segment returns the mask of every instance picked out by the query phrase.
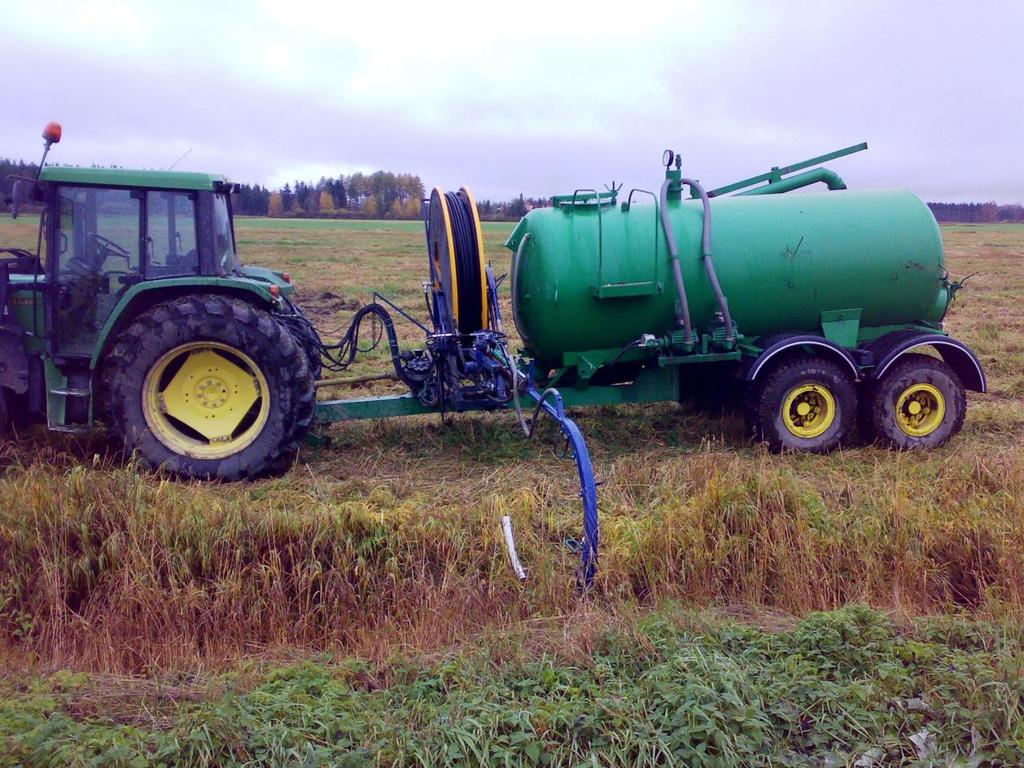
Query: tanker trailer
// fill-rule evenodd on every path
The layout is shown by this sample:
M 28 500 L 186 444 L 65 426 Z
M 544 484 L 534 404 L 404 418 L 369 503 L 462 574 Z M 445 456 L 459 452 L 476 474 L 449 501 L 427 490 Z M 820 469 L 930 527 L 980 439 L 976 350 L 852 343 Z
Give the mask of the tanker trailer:
M 93 427 L 94 410 L 144 463 L 186 477 L 236 479 L 280 470 L 310 427 L 342 420 L 514 409 L 526 434 L 533 437 L 542 417 L 554 421 L 576 465 L 583 516 L 579 584 L 592 586 L 599 548 L 597 485 L 583 434 L 566 409 L 570 406 L 675 401 L 697 381 L 720 390 L 738 384 L 752 433 L 775 450 L 827 451 L 841 443 L 859 419 L 862 435 L 897 449 L 935 448 L 948 440 L 964 423 L 966 389 L 985 392 L 985 377 L 975 353 L 943 331 L 942 321 L 960 283 L 949 280 L 936 221 L 923 203 L 905 190 L 850 191 L 835 173 L 817 164 L 867 148 L 862 144 L 714 189 L 683 177 L 680 156 L 667 151 L 660 195 L 634 188 L 620 203 L 619 190 L 577 190 L 522 218 L 510 237 L 512 310 L 524 349 L 514 355 L 502 320 L 499 281 L 487 260 L 478 209 L 469 190 L 434 191 L 424 207 L 429 280 L 423 286 L 430 319 L 423 322 L 379 294 L 357 311 L 341 337 L 331 343 L 301 311 L 288 274 L 242 265 L 235 253 L 229 181 L 217 175 L 42 167 L 35 178 L 17 178 L 11 189 L 12 216 L 25 192 L 52 214 L 41 216 L 39 238 L 55 256 L 43 265 L 37 253 L 10 248 L 12 259 L 0 259 L 0 338 L 9 367 L 0 376 L 0 434 L 20 418 L 45 420 L 52 430 L 84 433 Z M 130 273 L 131 247 L 77 225 L 128 213 L 143 235 L 163 215 L 166 251 L 146 252 Z M 379 379 L 399 380 L 406 391 L 388 396 L 317 399 L 315 392 Z M 391 373 L 321 379 L 321 375 L 346 372 L 358 356 L 385 342 Z M 401 349 L 391 312 L 424 331 L 423 348 Z M 62 133 L 55 122 L 44 130 L 44 157 Z M 193 230 L 200 250 L 182 251 L 180 231 Z M 80 299 L 69 308 L 60 300 L 66 282 Z M 782 194 L 818 183 L 828 186 L 825 193 Z M 66 201 L 77 212 L 69 223 L 55 213 Z M 368 318 L 374 325 L 363 345 L 359 331 Z M 511 525 L 504 532 L 515 564 Z M 48 318 L 46 340 L 34 328 Z
M 897 449 L 936 448 L 961 429 L 966 409 L 965 389 L 985 391 L 985 378 L 976 354 L 943 331 L 942 321 L 958 287 L 944 267 L 940 230 L 928 207 L 908 190 L 849 190 L 835 173 L 823 167 L 792 176 L 795 171 L 866 148 L 865 143 L 710 191 L 683 175 L 678 154 L 665 152 L 665 178 L 658 195 L 634 188 L 619 205 L 620 189 L 584 190 L 553 198 L 551 207 L 534 210 L 523 218 L 505 244 L 513 253 L 511 280 L 513 316 L 535 379 L 541 387 L 558 387 L 576 403 L 675 400 L 691 381 L 720 389 L 737 382 L 751 433 L 774 450 L 831 451 L 859 424 L 863 437 Z M 783 194 L 819 182 L 827 185 L 828 191 Z

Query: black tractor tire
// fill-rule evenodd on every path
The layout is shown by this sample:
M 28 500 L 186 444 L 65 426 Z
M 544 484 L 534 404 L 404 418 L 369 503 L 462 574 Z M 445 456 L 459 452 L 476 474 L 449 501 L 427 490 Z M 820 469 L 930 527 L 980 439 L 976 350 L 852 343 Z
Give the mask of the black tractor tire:
M 906 354 L 898 359 L 879 380 L 865 383 L 861 398 L 860 427 L 862 439 L 896 450 L 927 450 L 940 447 L 961 430 L 966 414 L 966 394 L 963 384 L 951 367 L 941 360 L 922 354 Z M 915 391 L 925 404 L 916 414 L 910 414 L 908 404 L 912 399 L 902 397 Z M 937 409 L 930 415 L 931 408 L 941 402 L 941 411 Z M 913 422 L 916 417 L 923 419 L 916 427 Z
M 221 295 L 197 294 L 157 304 L 134 319 L 118 336 L 104 359 L 100 380 L 100 404 L 112 436 L 123 440 L 126 450 L 137 455 L 149 469 L 162 469 L 180 477 L 231 481 L 281 472 L 290 464 L 313 419 L 316 393 L 305 354 L 293 337 L 268 311 L 236 298 Z M 190 398 L 191 413 L 203 413 L 200 406 L 224 409 L 231 406 L 230 395 L 206 399 L 198 389 L 211 384 L 174 384 L 179 374 L 170 374 L 176 362 L 183 373 L 191 354 L 211 352 L 229 361 L 224 366 L 231 373 L 250 374 L 258 399 L 251 403 L 241 403 L 245 418 L 253 420 L 241 439 L 203 444 L 203 436 L 168 416 L 158 416 L 152 397 L 168 376 L 179 397 Z M 227 393 L 232 385 L 222 389 L 218 382 L 211 391 Z M 189 436 L 196 439 L 197 448 L 189 447 Z M 211 452 L 228 450 L 230 454 L 211 456 Z M 159 402 L 164 403 L 165 393 L 158 393 Z
M 323 369 L 322 362 L 322 355 L 320 349 L 313 345 L 308 339 L 304 340 L 289 330 L 306 359 L 310 375 L 314 382 L 321 378 Z
M 765 442 L 772 452 L 799 451 L 825 454 L 840 445 L 856 422 L 857 398 L 855 384 L 849 373 L 833 361 L 819 357 L 807 356 L 784 361 L 762 375 L 750 388 L 746 412 L 749 427 L 757 440 Z M 809 411 L 804 415 L 797 411 L 806 407 Z

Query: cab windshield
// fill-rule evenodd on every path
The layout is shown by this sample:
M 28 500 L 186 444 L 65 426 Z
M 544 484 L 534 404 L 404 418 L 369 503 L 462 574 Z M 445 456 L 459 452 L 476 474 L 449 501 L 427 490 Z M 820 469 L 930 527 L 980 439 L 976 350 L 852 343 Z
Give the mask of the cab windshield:
M 228 273 L 240 270 L 241 264 L 236 253 L 230 209 L 226 194 L 217 194 L 214 196 L 213 215 L 215 258 L 221 272 Z

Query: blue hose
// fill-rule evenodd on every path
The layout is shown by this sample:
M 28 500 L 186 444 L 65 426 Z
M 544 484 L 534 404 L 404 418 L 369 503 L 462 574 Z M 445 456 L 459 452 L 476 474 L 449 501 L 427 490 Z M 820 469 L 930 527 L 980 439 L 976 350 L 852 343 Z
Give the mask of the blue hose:
M 579 589 L 586 594 L 593 586 L 598 562 L 599 530 L 596 483 L 594 478 L 593 467 L 583 435 L 574 421 L 565 415 L 562 397 L 555 388 L 549 388 L 541 392 L 531 382 L 526 391 L 537 403 L 535 414 L 541 409 L 548 413 L 559 425 L 562 432 L 573 449 L 580 482 L 580 497 L 583 505 L 584 519 L 584 530 L 577 581 Z

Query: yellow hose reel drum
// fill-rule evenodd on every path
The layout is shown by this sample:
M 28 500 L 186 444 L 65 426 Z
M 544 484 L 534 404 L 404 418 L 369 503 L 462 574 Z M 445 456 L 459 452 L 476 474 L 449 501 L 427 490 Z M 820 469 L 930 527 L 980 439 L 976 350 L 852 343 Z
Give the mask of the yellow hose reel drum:
M 477 207 L 470 191 L 463 186 L 458 192 L 445 192 L 435 187 L 431 194 L 428 218 L 430 272 L 435 290 L 442 288 L 448 316 L 461 334 L 470 334 L 489 327 L 488 287 L 483 237 Z

